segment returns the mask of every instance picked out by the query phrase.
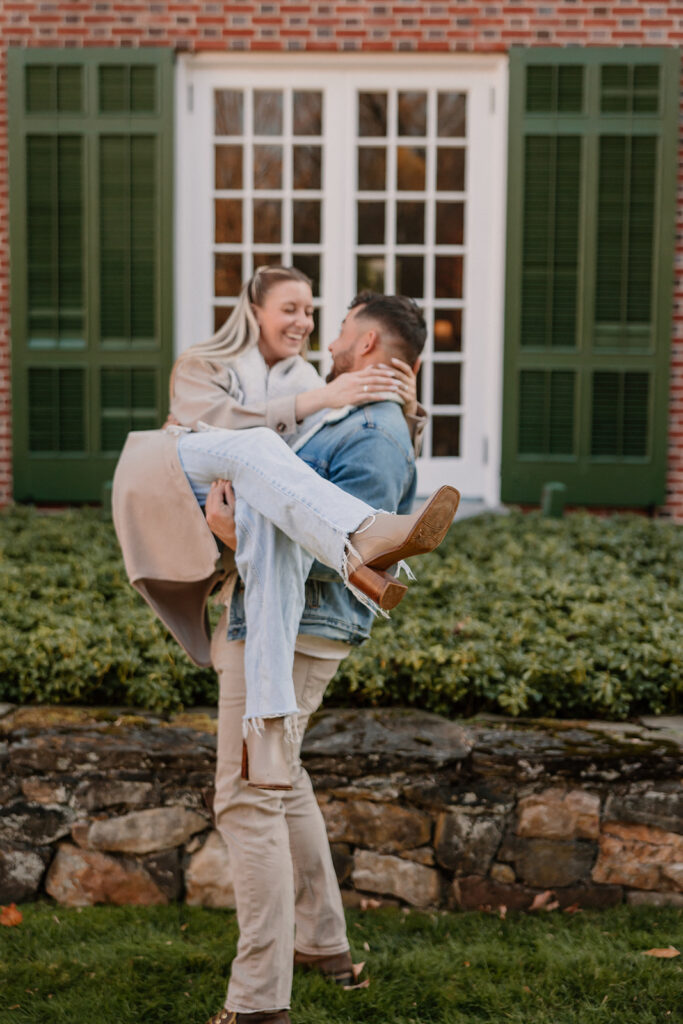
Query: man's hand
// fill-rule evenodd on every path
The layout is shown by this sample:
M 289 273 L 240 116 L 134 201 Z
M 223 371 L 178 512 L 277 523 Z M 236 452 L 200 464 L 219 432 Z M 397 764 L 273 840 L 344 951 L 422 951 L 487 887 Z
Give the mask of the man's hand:
M 212 484 L 207 499 L 205 509 L 207 523 L 213 534 L 232 550 L 236 551 L 237 542 L 234 515 L 235 496 L 231 483 L 225 480 L 215 480 Z

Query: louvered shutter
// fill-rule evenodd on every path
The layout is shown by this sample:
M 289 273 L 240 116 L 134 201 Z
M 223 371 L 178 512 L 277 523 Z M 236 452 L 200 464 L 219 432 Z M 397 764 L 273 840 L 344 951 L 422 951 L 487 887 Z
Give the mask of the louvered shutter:
M 503 425 L 502 498 L 507 501 L 538 503 L 544 482 L 563 481 L 571 503 L 640 506 L 662 504 L 665 494 L 674 225 L 679 57 L 677 51 L 661 49 L 567 49 L 512 50 L 510 64 L 508 247 Z
M 158 426 L 164 418 L 168 376 L 172 358 L 172 128 L 173 58 L 171 50 L 31 50 L 12 48 L 9 52 L 12 289 L 13 411 L 15 497 L 19 500 L 99 501 L 128 430 Z

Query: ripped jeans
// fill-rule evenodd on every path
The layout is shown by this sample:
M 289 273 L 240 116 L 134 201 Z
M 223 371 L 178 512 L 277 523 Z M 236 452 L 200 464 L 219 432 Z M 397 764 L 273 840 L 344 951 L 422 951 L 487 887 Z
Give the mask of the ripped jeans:
M 243 430 L 209 429 L 180 435 L 178 443 L 179 459 L 197 500 L 203 507 L 213 480 L 223 478 L 231 481 L 235 492 L 236 564 L 245 588 L 245 613 L 247 625 L 245 652 L 246 705 L 243 723 L 259 729 L 261 719 L 284 716 L 293 721 L 298 712 L 292 676 L 295 642 L 304 605 L 304 586 L 314 558 L 337 571 L 347 584 L 348 536 L 378 511 L 315 473 L 275 432 L 262 426 Z

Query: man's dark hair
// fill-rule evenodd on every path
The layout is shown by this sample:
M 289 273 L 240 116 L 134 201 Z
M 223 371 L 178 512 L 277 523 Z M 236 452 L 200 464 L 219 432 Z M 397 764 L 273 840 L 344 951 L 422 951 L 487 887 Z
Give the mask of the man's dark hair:
M 363 308 L 355 315 L 357 319 L 361 318 L 375 321 L 383 331 L 382 341 L 385 346 L 391 348 L 394 355 L 402 359 L 412 367 L 419 357 L 425 344 L 427 331 L 425 319 L 415 301 L 409 297 L 397 295 L 385 295 L 368 291 L 357 294 L 350 304 L 349 309 Z

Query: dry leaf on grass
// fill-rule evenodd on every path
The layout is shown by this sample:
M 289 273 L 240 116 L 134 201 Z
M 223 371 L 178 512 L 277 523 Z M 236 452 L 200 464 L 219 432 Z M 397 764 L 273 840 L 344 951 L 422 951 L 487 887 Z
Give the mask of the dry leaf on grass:
M 507 910 L 507 905 L 500 905 L 498 908 L 499 919 L 503 920 L 506 918 Z
M 21 912 L 17 909 L 16 904 L 12 903 L 8 907 L 4 906 L 0 906 L 0 925 L 9 926 L 15 926 L 20 924 L 23 919 Z
M 361 911 L 365 911 L 371 909 L 376 909 L 380 908 L 382 904 L 380 900 L 369 898 L 362 898 L 360 902 L 360 907 Z
M 564 908 L 563 911 L 564 913 L 571 914 L 580 913 L 581 909 L 577 903 L 571 905 Z
M 554 900 L 555 894 L 552 890 L 547 890 L 542 893 L 537 894 L 534 898 L 529 910 L 532 911 L 540 910 L 551 911 L 556 909 L 559 907 L 559 903 L 555 898 Z
M 370 983 L 369 978 L 359 983 L 358 979 L 365 966 L 365 961 L 363 961 L 358 963 L 352 964 L 352 970 L 354 979 L 354 983 L 349 985 L 343 985 L 342 987 L 344 991 L 349 991 L 368 988 Z
M 680 956 L 680 951 L 672 946 L 664 948 L 654 948 L 643 952 L 643 955 L 651 956 L 651 957 L 668 959 L 669 958 L 674 958 Z

